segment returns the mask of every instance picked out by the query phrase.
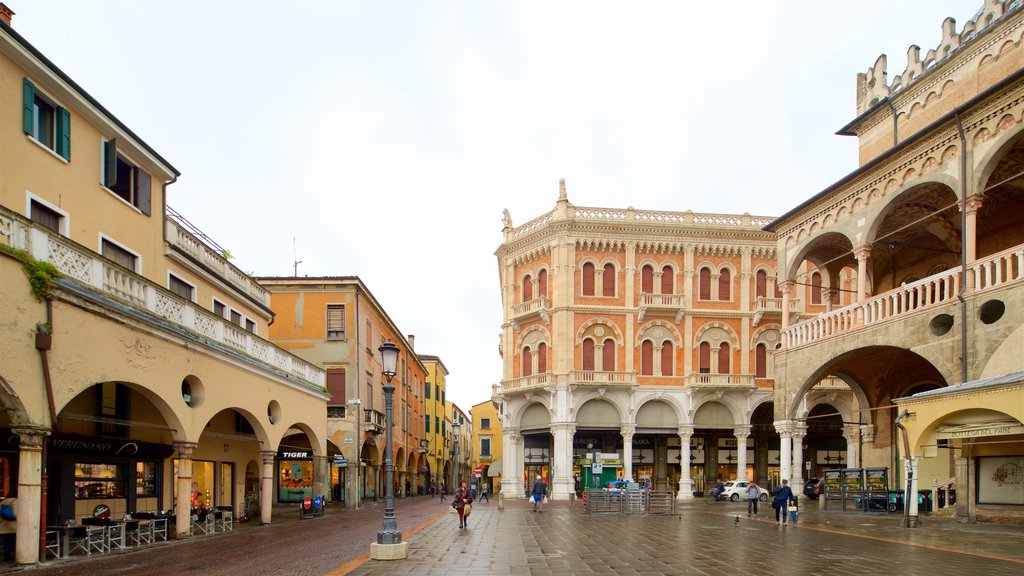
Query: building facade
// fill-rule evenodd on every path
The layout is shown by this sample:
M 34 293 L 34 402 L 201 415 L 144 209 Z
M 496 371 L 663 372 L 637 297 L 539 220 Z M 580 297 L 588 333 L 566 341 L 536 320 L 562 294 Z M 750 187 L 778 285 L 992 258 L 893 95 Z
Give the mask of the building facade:
M 268 291 L 232 265 L 223 250 L 167 206 L 168 188 L 179 175 L 174 167 L 9 26 L 9 20 L 0 26 L 0 115 L 0 318 L 0 408 L 0 491 L 17 497 L 17 562 L 24 565 L 39 560 L 40 527 L 92 515 L 176 510 L 178 537 L 188 536 L 191 511 L 220 505 L 269 524 L 277 482 L 273 464 L 282 449 L 303 454 L 297 482 L 313 494 L 325 493 L 325 372 L 276 346 L 266 339 L 273 315 Z
M 771 425 L 772 376 L 769 355 L 780 343 L 782 296 L 776 292 L 776 236 L 761 230 L 771 219 L 761 217 L 576 207 L 569 202 L 563 181 L 554 210 L 515 228 L 506 212 L 503 242 L 497 251 L 504 313 L 500 346 L 504 375 L 493 396 L 502 426 L 502 490 L 507 497 L 521 497 L 537 474 L 551 485 L 553 498 L 566 498 L 579 487 L 597 486 L 618 478 L 649 482 L 659 488 L 678 490 L 678 498 L 690 498 L 716 477 L 754 478 L 766 483 L 778 474 L 778 437 Z M 796 310 L 826 310 L 834 301 L 811 305 L 789 300 Z M 811 296 L 811 282 L 797 292 Z M 803 301 L 820 302 L 820 286 L 814 297 Z
M 468 485 L 471 481 L 472 472 L 473 428 L 472 422 L 465 412 L 457 405 L 450 401 L 446 401 L 446 409 L 448 417 L 451 449 L 449 453 L 453 475 L 450 479 L 450 485 L 453 491 L 458 488 L 458 484 L 465 480 Z
M 429 379 L 427 366 L 414 351 L 415 337 L 403 335 L 359 277 L 272 277 L 259 280 L 270 293 L 270 302 L 278 317 L 269 330 L 271 341 L 325 370 L 329 398 L 325 411 L 327 426 L 327 455 L 331 458 L 330 475 L 333 498 L 355 508 L 363 498 L 383 499 L 385 476 L 385 399 L 378 347 L 385 341 L 394 342 L 400 349 L 398 372 L 393 379 L 393 450 L 395 494 L 401 496 L 418 493 L 423 484 L 421 442 L 424 438 L 425 387 Z
M 501 424 L 494 401 L 488 400 L 470 407 L 470 418 L 473 423 L 472 446 L 472 465 L 474 473 L 477 478 L 478 492 L 481 485 L 490 493 L 498 493 L 500 486 L 501 475 L 502 435 Z
M 421 360 L 427 368 L 427 379 L 424 389 L 425 396 L 424 439 L 422 450 L 425 455 L 423 473 L 428 482 L 427 487 L 432 487 L 435 492 L 443 484 L 449 486 L 452 474 L 449 437 L 450 423 L 446 415 L 446 391 L 448 370 L 439 357 L 428 355 L 421 355 Z
M 1024 337 L 1024 179 L 1024 11 L 1020 2 L 985 0 L 977 15 L 959 29 L 951 17 L 942 22 L 940 43 L 923 54 L 917 46 L 910 46 L 907 67 L 897 76 L 889 77 L 885 55 L 857 78 L 857 116 L 838 133 L 859 138 L 861 167 L 772 222 L 766 229 L 777 234 L 777 267 L 783 292 L 806 281 L 808 271 L 820 273 L 824 286 L 833 286 L 840 270 L 857 270 L 854 302 L 814 317 L 782 316 L 782 348 L 775 357 L 774 411 L 775 425 L 782 435 L 783 474 L 801 479 L 810 410 L 823 407 L 842 416 L 860 452 L 851 462 L 888 469 L 890 484 L 904 484 L 909 471 L 913 490 L 935 490 L 954 497 L 956 516 L 965 522 L 979 518 L 1023 520 L 1024 435 L 1021 420 Z M 842 381 L 852 392 L 852 403 L 836 402 L 813 391 L 824 381 Z M 902 447 L 900 425 L 907 431 L 910 454 Z

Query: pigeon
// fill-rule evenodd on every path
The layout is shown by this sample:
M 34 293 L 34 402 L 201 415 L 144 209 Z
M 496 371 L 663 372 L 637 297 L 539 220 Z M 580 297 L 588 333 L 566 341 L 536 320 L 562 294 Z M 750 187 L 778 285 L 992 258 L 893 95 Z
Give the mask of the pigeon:
M 740 522 L 740 515 L 736 514 L 734 518 L 734 524 L 738 526 L 738 525 Z

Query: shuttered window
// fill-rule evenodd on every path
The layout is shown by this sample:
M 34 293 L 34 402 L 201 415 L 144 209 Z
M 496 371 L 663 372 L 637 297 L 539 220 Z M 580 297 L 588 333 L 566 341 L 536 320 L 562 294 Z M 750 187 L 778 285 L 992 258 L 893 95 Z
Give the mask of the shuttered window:
M 699 349 L 699 373 L 710 373 L 710 344 L 707 342 L 701 342 Z
M 648 294 L 653 293 L 653 267 L 646 265 L 642 268 L 641 277 L 641 292 Z
M 532 290 L 532 279 L 530 275 L 528 275 L 523 279 L 522 292 L 522 302 L 527 302 L 533 299 Z
M 522 356 L 522 376 L 525 377 L 532 375 L 532 354 L 531 349 L 528 347 L 523 349 Z
M 344 305 L 327 305 L 327 338 L 345 338 L 346 313 Z
M 582 350 L 582 370 L 587 371 L 594 371 L 594 340 L 588 338 L 583 341 Z
M 730 374 L 730 346 L 726 343 L 722 343 L 719 349 L 718 358 L 718 374 Z
M 718 300 L 725 301 L 731 300 L 731 272 L 727 269 L 723 268 L 720 272 L 719 279 L 719 289 Z
M 127 202 L 137 208 L 146 215 L 151 215 L 151 178 L 149 174 L 117 152 L 116 138 L 103 143 L 103 185 Z
M 30 205 L 30 218 L 35 222 L 41 224 L 55 233 L 60 233 L 60 226 L 62 218 L 61 214 L 40 203 L 33 200 Z
M 653 344 L 650 340 L 646 340 L 642 343 L 641 350 L 641 375 L 653 375 Z
M 606 339 L 603 344 L 602 357 L 602 370 L 605 371 L 611 372 L 616 370 L 615 355 L 616 357 L 615 342 L 611 339 Z
M 672 359 L 673 343 L 670 341 L 666 341 L 662 343 L 660 354 L 661 368 L 661 376 L 671 376 L 673 373 L 673 357 Z
M 767 350 L 765 344 L 758 344 L 755 350 L 755 374 L 756 378 L 766 378 Z
M 661 287 L 661 294 L 674 294 L 674 271 L 669 265 L 662 268 Z
M 813 272 L 811 279 L 811 288 L 810 286 L 811 294 L 811 303 L 819 305 L 822 303 L 822 282 L 821 275 L 817 272 Z
M 587 296 L 591 296 L 595 295 L 595 268 L 593 264 L 588 262 L 583 265 L 582 270 L 582 276 L 581 280 L 582 286 L 582 295 Z
M 181 278 L 173 274 L 169 274 L 168 283 L 168 287 L 170 291 L 190 301 L 193 301 L 195 292 L 195 288 L 190 284 Z
M 133 272 L 137 272 L 137 258 L 134 254 L 104 238 L 101 243 L 101 254 L 105 257 L 124 267 Z
M 705 267 L 706 268 L 701 268 L 699 275 L 699 300 L 711 300 L 711 270 Z
M 543 342 L 538 345 L 538 349 L 537 353 L 538 357 L 538 373 L 542 374 L 547 372 L 547 345 Z
M 755 291 L 755 297 L 767 297 L 767 275 L 764 270 L 760 270 L 756 272 Z
M 326 371 L 326 377 L 328 392 L 331 396 L 328 405 L 331 406 L 342 406 L 346 405 L 346 368 L 328 368 Z
M 616 284 L 616 271 L 614 265 L 609 263 L 604 266 L 603 271 L 603 296 L 610 297 L 615 296 Z
M 543 269 L 538 273 L 538 297 L 547 297 L 547 271 Z
M 57 105 L 41 94 L 37 92 L 33 83 L 25 77 L 23 81 L 23 131 L 44 146 L 52 150 L 66 160 L 70 161 L 70 113 L 65 109 Z

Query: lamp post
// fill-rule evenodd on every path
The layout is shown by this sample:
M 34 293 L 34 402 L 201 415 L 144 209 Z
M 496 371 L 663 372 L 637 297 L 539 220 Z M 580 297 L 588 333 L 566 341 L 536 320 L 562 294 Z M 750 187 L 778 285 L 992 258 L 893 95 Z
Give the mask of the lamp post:
M 454 438 L 453 451 L 453 460 L 454 464 L 452 493 L 459 488 L 459 469 L 460 465 L 459 444 L 459 436 L 461 425 L 453 419 L 452 428 Z
M 361 461 L 362 441 L 360 428 L 361 410 L 361 399 L 357 398 L 346 401 L 348 405 L 355 406 L 355 444 L 354 457 L 349 462 L 349 468 L 354 469 L 355 474 L 346 476 L 349 484 L 346 490 L 346 506 L 350 500 L 353 508 L 358 509 L 360 504 Z
M 391 382 L 396 372 L 397 361 L 399 354 L 399 349 L 392 342 L 384 342 L 378 349 L 381 355 L 382 372 L 387 380 L 384 386 L 386 415 L 385 426 L 386 437 L 385 454 L 385 510 L 382 530 L 377 534 L 377 542 L 371 544 L 371 555 L 372 559 L 387 560 L 406 558 L 407 553 L 407 542 L 402 542 L 402 534 L 398 529 L 394 511 L 394 500 L 392 447 L 393 397 L 394 387 Z

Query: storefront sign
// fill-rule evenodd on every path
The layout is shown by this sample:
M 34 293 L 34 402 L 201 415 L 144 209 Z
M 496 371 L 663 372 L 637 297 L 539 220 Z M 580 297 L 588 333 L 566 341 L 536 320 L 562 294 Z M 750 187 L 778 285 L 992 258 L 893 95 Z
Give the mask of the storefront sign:
M 50 450 L 56 453 L 72 453 L 76 455 L 128 457 L 147 459 L 163 459 L 171 456 L 174 450 L 173 446 L 131 440 L 107 438 L 68 434 L 53 434 L 48 440 Z
M 278 454 L 278 458 L 284 460 L 312 459 L 312 454 L 311 450 L 281 450 Z
M 996 422 L 941 426 L 936 429 L 935 436 L 938 439 L 952 439 L 969 438 L 985 436 L 995 436 L 1019 434 L 1024 434 L 1024 427 L 1019 422 L 1013 421 L 1006 421 L 1004 422 Z

